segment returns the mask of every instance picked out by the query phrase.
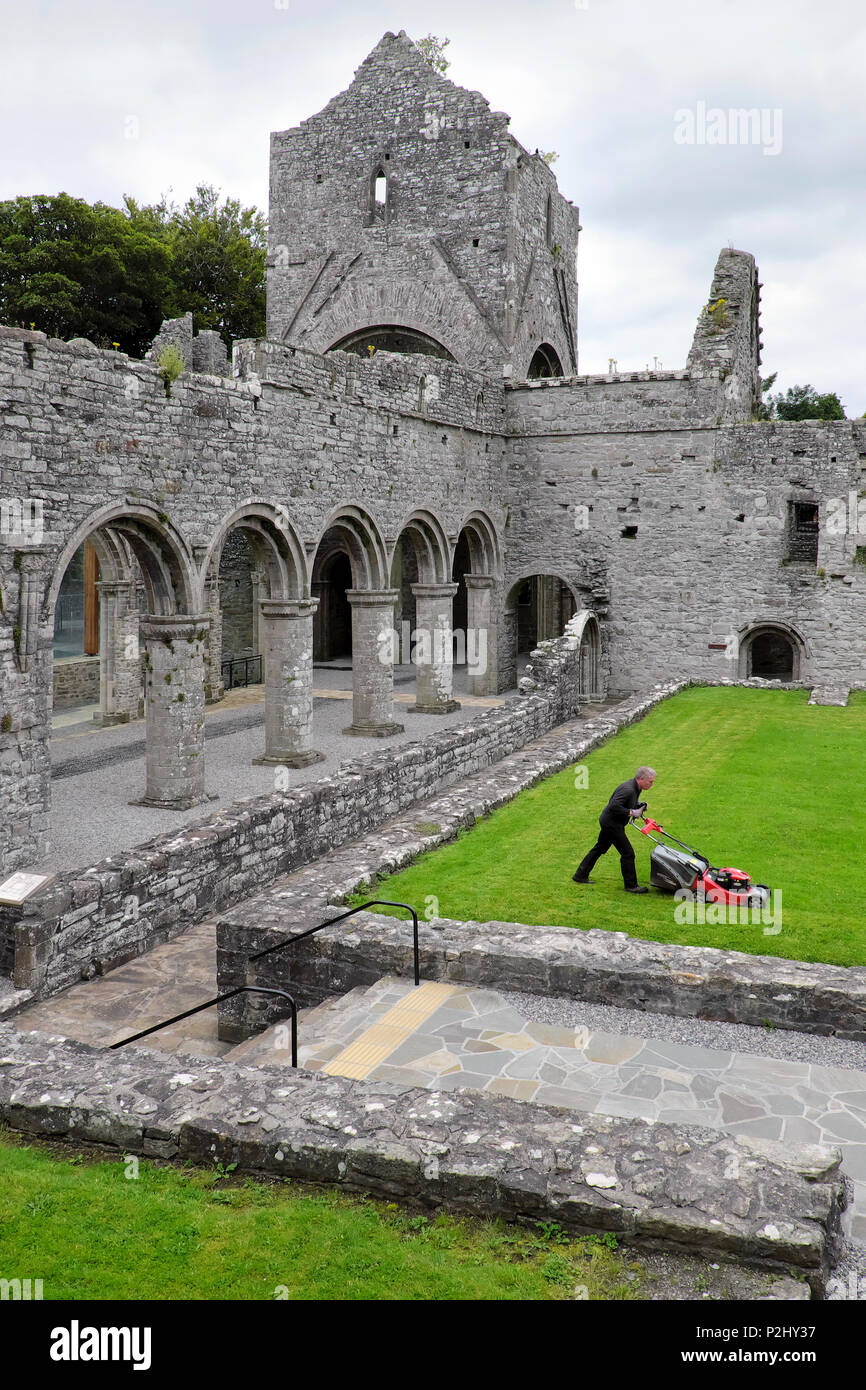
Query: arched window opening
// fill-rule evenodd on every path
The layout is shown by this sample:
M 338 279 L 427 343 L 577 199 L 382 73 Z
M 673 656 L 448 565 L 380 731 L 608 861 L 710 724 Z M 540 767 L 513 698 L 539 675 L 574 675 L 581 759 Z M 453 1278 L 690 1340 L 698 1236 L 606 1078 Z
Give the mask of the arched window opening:
M 384 168 L 381 164 L 376 167 L 371 176 L 370 185 L 370 219 L 371 223 L 382 222 L 388 222 L 390 218 L 390 179 Z
M 527 375 L 527 379 L 554 378 L 563 376 L 563 369 L 556 350 L 549 344 L 544 343 L 537 348 L 531 360 Z
M 370 350 L 427 355 L 450 361 L 456 360 L 444 345 L 421 331 L 399 325 L 379 324 L 354 331 L 332 345 L 327 351 L 347 351 L 367 359 L 372 355 Z

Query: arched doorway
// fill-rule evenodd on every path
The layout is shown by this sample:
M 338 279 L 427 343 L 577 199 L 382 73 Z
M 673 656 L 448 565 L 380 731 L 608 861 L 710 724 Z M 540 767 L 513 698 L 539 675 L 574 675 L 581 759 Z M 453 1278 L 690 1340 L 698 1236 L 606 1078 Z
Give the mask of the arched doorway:
M 605 681 L 603 669 L 601 634 L 596 614 L 589 610 L 582 610 L 574 615 L 567 624 L 566 632 L 578 641 L 577 680 L 578 688 L 577 693 L 579 705 L 603 702 L 605 696 Z
M 324 755 L 312 749 L 313 685 L 312 631 L 314 605 L 310 598 L 305 550 L 284 506 L 250 500 L 224 520 L 210 545 L 202 569 L 211 623 L 208 679 L 216 699 L 224 689 L 263 684 L 265 699 L 265 750 L 252 762 L 300 768 L 322 760 Z
M 399 679 L 406 682 L 415 681 L 416 701 L 408 706 L 410 712 L 426 714 L 447 714 L 461 708 L 453 698 L 453 665 L 454 635 L 453 602 L 457 587 L 451 577 L 450 548 L 443 526 L 433 514 L 424 509 L 411 514 L 403 526 L 394 549 L 391 572 L 391 585 L 397 595 L 395 610 L 396 659 L 403 667 Z
M 741 678 L 758 677 L 788 683 L 800 679 L 802 641 L 795 632 L 781 625 L 763 624 L 748 631 L 741 640 L 739 654 L 739 672 Z
M 451 579 L 457 586 L 453 602 L 453 614 L 455 649 L 455 667 L 465 666 L 466 686 L 471 695 L 497 694 L 499 690 L 499 632 L 497 616 L 501 561 L 499 541 L 492 519 L 483 512 L 472 512 L 458 533 L 451 565 Z
M 319 601 L 313 624 L 313 659 L 316 664 L 338 663 L 350 668 L 352 655 L 352 632 L 351 609 L 346 593 L 353 588 L 351 561 L 338 533 L 332 532 L 324 535 L 313 569 L 312 594 Z
M 106 508 L 80 527 L 60 553 L 46 596 L 44 613 L 63 663 L 71 645 L 81 645 L 86 660 L 98 656 L 99 722 L 122 723 L 144 711 L 146 718 L 146 789 L 140 804 L 185 811 L 207 799 L 204 787 L 203 726 L 205 656 L 209 629 L 209 616 L 201 611 L 200 589 L 189 548 L 164 514 L 144 504 L 134 509 Z
M 314 646 L 332 662 L 336 648 L 343 648 L 343 664 L 352 671 L 352 722 L 342 731 L 353 736 L 383 738 L 404 730 L 393 718 L 393 681 L 395 604 L 400 594 L 389 584 L 391 568 L 380 529 L 366 510 L 350 504 L 338 509 L 327 522 L 317 545 L 312 570 L 312 591 L 324 614 L 314 634 Z M 351 625 L 347 628 L 344 604 L 351 611 Z
M 508 617 L 510 635 L 516 661 L 519 665 L 539 643 L 563 635 L 566 625 L 577 611 L 577 603 L 571 587 L 559 575 L 542 573 L 525 576 L 512 585 L 506 600 L 506 613 Z

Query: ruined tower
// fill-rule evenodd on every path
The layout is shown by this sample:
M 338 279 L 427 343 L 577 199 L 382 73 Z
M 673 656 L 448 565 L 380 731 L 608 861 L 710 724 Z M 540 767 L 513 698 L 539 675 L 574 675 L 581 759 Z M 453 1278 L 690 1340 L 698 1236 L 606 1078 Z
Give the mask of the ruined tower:
M 480 93 L 466 90 L 438 74 L 403 32 L 386 34 L 359 68 L 350 87 L 298 127 L 271 135 L 268 338 L 324 353 L 336 347 L 367 353 L 370 346 L 391 351 L 427 352 L 494 375 L 515 377 L 571 375 L 577 368 L 576 318 L 578 210 L 558 192 L 555 177 L 541 155 L 528 153 L 508 131 L 509 116 L 492 110 Z

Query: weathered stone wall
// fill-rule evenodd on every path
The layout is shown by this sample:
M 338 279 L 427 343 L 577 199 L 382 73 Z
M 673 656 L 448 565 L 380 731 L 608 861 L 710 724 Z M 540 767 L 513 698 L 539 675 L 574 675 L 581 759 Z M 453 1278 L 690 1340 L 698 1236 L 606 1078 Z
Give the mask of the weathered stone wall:
M 280 793 L 249 800 L 93 866 L 61 874 L 21 907 L 0 911 L 0 935 L 7 938 L 1 954 L 8 959 L 10 935 L 15 941 L 15 984 L 44 996 L 144 952 L 219 906 L 232 903 L 279 875 L 308 863 L 418 801 L 518 749 L 555 725 L 563 715 L 559 699 L 536 694 L 484 713 L 472 722 L 355 762 L 343 763 L 339 773 L 285 794 Z
M 79 703 L 98 703 L 100 684 L 100 661 L 98 656 L 80 656 L 53 660 L 53 709 L 60 710 Z
M 48 732 L 52 685 L 53 608 L 64 568 L 86 533 L 123 517 L 166 546 L 177 611 L 201 613 L 209 607 L 206 578 L 230 522 L 247 502 L 263 503 L 279 525 L 291 527 L 310 553 L 341 503 L 363 509 L 382 546 L 392 553 L 406 518 L 419 507 L 433 512 L 446 535 L 456 535 L 470 512 L 489 508 L 493 528 L 503 524 L 501 465 L 504 404 L 500 393 L 488 392 L 479 418 L 477 403 L 484 377 L 428 358 L 380 354 L 373 363 L 340 354 L 328 359 L 272 344 L 240 344 L 232 380 L 185 371 L 167 396 L 155 365 L 83 343 L 64 343 L 41 334 L 2 329 L 0 333 L 0 395 L 5 406 L 1 440 L 3 497 L 41 498 L 44 509 L 43 541 L 0 544 L 0 750 L 4 769 L 0 797 L 0 864 L 7 873 L 45 853 L 49 788 Z M 302 574 L 298 586 L 308 591 L 309 575 Z
M 199 1165 L 340 1185 L 349 1190 L 518 1222 L 553 1221 L 572 1234 L 614 1231 L 623 1244 L 670 1251 L 699 1251 L 704 1259 L 736 1260 L 783 1273 L 797 1270 L 820 1297 L 835 1252 L 846 1195 L 837 1148 L 777 1144 L 709 1129 L 584 1115 L 576 1125 L 574 1114 L 488 1094 L 405 1091 L 318 1074 L 162 1055 L 135 1047 L 114 1053 L 36 1033 L 21 1033 L 0 1022 L 0 1120 L 20 1133 Z
M 641 411 L 635 400 L 633 427 L 626 427 L 622 390 L 653 396 L 660 385 L 687 390 L 687 380 L 664 383 L 581 382 L 506 390 L 510 416 L 519 418 L 509 449 L 509 575 L 523 572 L 543 555 L 547 566 L 580 587 L 603 577 L 592 605 L 603 619 L 615 692 L 624 692 L 672 677 L 721 678 L 742 674 L 737 653 L 749 630 L 765 622 L 782 626 L 801 649 L 800 678 L 817 683 L 853 685 L 866 681 L 866 570 L 856 555 L 866 536 L 837 523 L 840 506 L 852 515 L 866 478 L 866 421 L 759 423 L 714 427 L 711 377 L 695 382 L 694 405 L 706 391 L 709 419 L 639 426 Z M 820 507 L 818 564 L 789 559 L 788 516 L 790 503 L 811 501 Z M 587 396 L 596 401 L 588 427 L 585 408 Z M 603 407 L 607 391 L 615 397 L 608 414 Z
M 420 924 L 421 975 L 426 979 L 513 990 L 678 1017 L 690 1017 L 793 1030 L 866 1043 L 866 969 L 796 961 L 735 951 L 657 943 L 602 929 L 576 930 L 495 921 L 482 923 L 437 918 Z M 248 965 L 249 957 L 327 919 L 320 902 L 288 902 L 276 887 L 222 915 L 219 925 L 220 991 L 246 983 L 288 990 L 304 1008 L 361 985 L 371 985 L 388 973 L 412 978 L 411 922 L 364 912 L 340 929 L 318 934 Z M 286 1015 L 284 1001 L 243 994 L 221 1006 L 220 1037 L 238 1042 Z M 761 933 L 761 923 L 743 926 L 743 933 Z
M 384 323 L 420 330 L 443 345 L 455 360 L 495 375 L 525 374 L 533 349 L 544 340 L 554 345 L 566 369 L 571 371 L 576 309 L 575 261 L 578 213 L 557 190 L 555 177 L 539 155 L 531 155 L 509 134 L 506 114 L 491 111 L 487 100 L 439 75 L 405 35 L 386 34 L 360 67 L 351 86 L 297 128 L 272 134 L 267 336 L 324 352 L 349 333 Z M 387 206 L 376 213 L 372 180 L 380 167 L 388 180 Z M 547 227 L 547 196 L 552 200 L 550 236 Z

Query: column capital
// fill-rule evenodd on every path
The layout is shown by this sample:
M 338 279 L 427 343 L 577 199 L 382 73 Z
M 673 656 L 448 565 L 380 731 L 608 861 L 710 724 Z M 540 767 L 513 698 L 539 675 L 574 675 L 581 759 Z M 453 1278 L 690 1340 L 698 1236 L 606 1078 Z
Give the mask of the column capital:
M 487 575 L 464 574 L 464 581 L 467 588 L 482 589 L 492 589 L 495 583 L 494 577 Z
M 281 618 L 298 620 L 311 618 L 319 606 L 318 598 L 307 599 L 264 599 L 259 601 L 262 614 L 266 619 L 277 619 Z
M 455 582 L 447 583 L 418 583 L 410 585 L 412 594 L 417 598 L 442 599 L 452 598 L 456 595 L 459 585 Z
M 202 640 L 208 636 L 210 629 L 211 615 L 208 613 L 196 615 L 184 615 L 178 614 L 164 615 L 150 614 L 141 614 L 140 625 L 141 634 L 145 641 L 191 640 Z
M 399 597 L 399 589 L 368 590 L 346 589 L 345 594 L 346 598 L 353 607 L 393 607 Z

